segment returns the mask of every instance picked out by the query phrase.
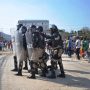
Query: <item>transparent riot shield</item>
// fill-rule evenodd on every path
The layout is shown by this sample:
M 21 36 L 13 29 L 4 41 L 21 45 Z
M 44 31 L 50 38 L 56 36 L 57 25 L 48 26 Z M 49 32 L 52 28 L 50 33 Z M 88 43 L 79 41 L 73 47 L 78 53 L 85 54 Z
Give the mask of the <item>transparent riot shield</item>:
M 15 40 L 16 48 L 16 52 L 17 60 L 20 60 L 23 50 L 23 46 L 22 35 L 20 31 L 16 30 L 15 35 Z
M 26 39 L 28 52 L 29 61 L 31 58 L 33 46 L 32 48 L 32 34 L 30 29 L 28 29 L 26 33 Z

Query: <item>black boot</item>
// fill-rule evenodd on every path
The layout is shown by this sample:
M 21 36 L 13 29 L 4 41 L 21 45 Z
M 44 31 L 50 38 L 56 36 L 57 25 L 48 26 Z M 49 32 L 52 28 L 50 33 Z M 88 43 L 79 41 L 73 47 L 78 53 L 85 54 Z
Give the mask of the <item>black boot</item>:
M 38 74 L 38 69 L 35 69 L 35 74 Z M 30 69 L 28 70 L 29 74 L 32 70 Z
M 36 68 L 34 66 L 37 64 L 35 62 L 31 61 L 30 63 L 31 71 L 30 69 L 31 74 L 32 75 L 27 78 L 32 79 L 36 79 L 36 75 L 35 77 L 36 72 Z
M 31 76 L 27 78 L 31 79 L 35 79 L 37 78 L 33 75 L 32 74 Z
M 18 70 L 18 73 L 15 75 L 19 76 L 22 76 L 22 70 Z
M 16 56 L 12 57 L 14 58 L 14 69 L 11 71 L 18 71 L 17 62 L 17 57 Z
M 55 71 L 53 70 L 51 70 L 51 74 L 52 75 L 48 76 L 48 78 L 53 79 L 57 78 L 56 77 Z
M 35 72 L 36 71 L 31 71 L 31 76 L 27 77 L 30 79 L 36 79 Z
M 25 62 L 25 67 L 22 69 L 28 70 L 27 59 Z
M 18 73 L 15 75 L 19 76 L 22 76 L 22 68 L 23 62 L 20 62 L 19 65 Z
M 61 74 L 57 75 L 57 77 L 65 78 L 65 74 L 62 61 L 60 62 L 58 62 L 60 69 Z

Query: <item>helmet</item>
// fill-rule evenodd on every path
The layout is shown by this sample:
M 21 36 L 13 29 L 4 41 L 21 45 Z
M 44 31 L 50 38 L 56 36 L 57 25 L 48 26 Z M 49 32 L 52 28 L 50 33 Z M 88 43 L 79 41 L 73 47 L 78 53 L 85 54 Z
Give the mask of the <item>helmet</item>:
M 32 25 L 31 28 L 36 28 L 36 26 L 34 25 Z
M 36 27 L 37 26 L 33 25 L 31 26 L 31 30 L 33 33 L 36 32 Z
M 31 26 L 31 31 L 34 32 L 36 32 L 36 26 L 34 25 Z
M 55 33 L 59 31 L 58 30 L 57 26 L 53 24 L 50 29 L 51 31 L 51 33 Z
M 19 27 L 23 26 L 23 24 L 18 24 L 17 27 Z
M 17 25 L 17 29 L 18 31 L 21 27 L 22 25 L 23 27 L 23 24 L 19 24 Z
M 43 32 L 43 28 L 44 27 L 40 26 L 37 28 L 39 32 Z
M 56 25 L 53 24 L 52 27 L 52 29 L 57 30 L 58 29 Z
M 24 26 L 22 26 L 21 30 L 23 35 L 24 34 L 25 34 L 27 30 L 28 29 Z

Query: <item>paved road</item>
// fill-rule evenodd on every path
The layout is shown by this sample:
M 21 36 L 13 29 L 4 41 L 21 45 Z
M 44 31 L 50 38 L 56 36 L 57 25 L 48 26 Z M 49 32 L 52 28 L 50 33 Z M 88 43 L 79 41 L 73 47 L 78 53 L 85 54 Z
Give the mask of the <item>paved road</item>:
M 7 62 L 7 58 L 10 53 L 11 52 L 6 51 L 8 52 L 4 52 L 0 51 L 0 90 L 1 90 L 1 80 L 3 75 L 3 71 L 6 63 Z
M 1 80 L 3 72 L 3 64 L 6 59 L 5 60 L 5 55 L 1 55 L 0 58 L 0 90 L 1 90 Z
M 72 58 L 68 58 L 68 56 L 64 55 L 63 55 L 63 62 L 65 70 L 66 76 L 66 78 L 64 79 L 60 78 L 52 79 L 43 78 L 38 75 L 37 74 L 37 78 L 36 80 L 28 79 L 27 80 L 27 76 L 30 74 L 26 72 L 28 71 L 24 71 L 23 69 L 23 75 L 24 76 L 20 77 L 15 76 L 16 72 L 12 72 L 11 70 L 13 69 L 13 60 L 12 56 L 8 57 L 7 59 L 8 63 L 7 61 L 4 72 L 2 79 L 2 90 L 90 90 L 90 63 L 89 63 L 85 60 L 80 60 L 78 61 L 75 57 L 74 55 Z M 59 71 L 58 69 L 57 74 Z

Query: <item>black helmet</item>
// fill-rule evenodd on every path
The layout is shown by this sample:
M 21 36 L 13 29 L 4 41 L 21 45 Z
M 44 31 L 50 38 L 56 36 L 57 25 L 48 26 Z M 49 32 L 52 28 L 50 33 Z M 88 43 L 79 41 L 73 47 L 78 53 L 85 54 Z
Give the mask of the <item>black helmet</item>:
M 50 29 L 51 31 L 51 33 L 55 33 L 59 31 L 58 30 L 57 26 L 53 24 Z
M 44 27 L 40 26 L 37 28 L 39 32 L 43 32 L 43 28 Z
M 54 30 L 58 29 L 56 25 L 53 24 L 52 27 L 52 29 L 56 29 Z
M 34 32 L 36 32 L 36 26 L 34 25 L 31 26 L 31 31 Z
M 31 28 L 36 28 L 36 26 L 34 25 L 32 25 Z
M 19 24 L 20 27 L 24 25 L 23 24 Z
M 17 25 L 17 29 L 18 31 L 21 27 L 22 25 L 23 27 L 23 24 L 19 24 Z
M 23 26 L 23 24 L 18 24 L 17 27 L 19 27 Z
M 27 30 L 28 29 L 24 26 L 22 26 L 21 30 L 23 35 L 24 34 L 25 34 Z

